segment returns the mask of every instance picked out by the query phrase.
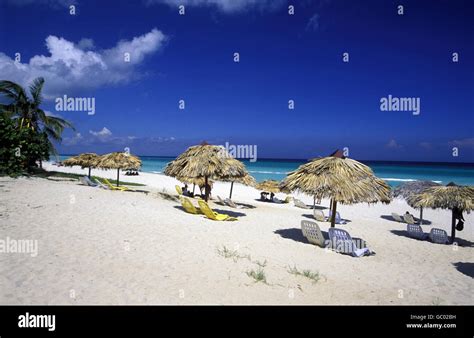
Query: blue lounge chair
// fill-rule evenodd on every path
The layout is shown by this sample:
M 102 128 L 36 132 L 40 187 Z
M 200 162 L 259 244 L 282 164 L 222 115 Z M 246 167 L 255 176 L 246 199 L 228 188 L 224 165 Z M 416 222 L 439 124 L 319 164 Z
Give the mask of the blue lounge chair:
M 335 223 L 338 224 L 346 224 L 346 221 L 341 218 L 340 213 L 336 211 Z M 332 213 L 332 211 L 329 212 L 328 221 L 331 221 Z
M 429 236 L 430 240 L 434 243 L 443 244 L 448 244 L 449 242 L 449 238 L 445 230 L 437 228 L 432 228 L 429 234 Z
M 336 228 L 329 228 L 328 233 L 329 233 L 329 237 L 331 244 L 333 250 L 339 253 L 346 254 L 356 257 L 366 256 L 376 254 L 366 247 L 362 248 L 358 248 L 355 241 L 353 240 L 348 232 L 342 229 Z
M 427 234 L 423 232 L 423 231 L 420 225 L 416 224 L 407 224 L 407 228 L 408 236 L 409 236 L 416 239 L 423 240 L 427 238 Z

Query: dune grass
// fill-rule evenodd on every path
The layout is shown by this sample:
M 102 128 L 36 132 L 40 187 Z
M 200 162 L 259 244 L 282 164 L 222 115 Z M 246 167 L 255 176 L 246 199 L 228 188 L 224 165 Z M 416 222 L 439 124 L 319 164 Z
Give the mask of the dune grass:
M 321 278 L 321 276 L 319 272 L 314 272 L 310 270 L 304 270 L 302 271 L 298 270 L 296 266 L 292 267 L 290 267 L 287 272 L 296 276 L 302 276 L 309 279 L 314 283 L 317 283 Z
M 247 275 L 252 278 L 253 278 L 256 283 L 261 282 L 265 284 L 267 284 L 266 276 L 264 271 L 263 268 L 259 267 L 255 270 L 254 269 L 247 271 Z

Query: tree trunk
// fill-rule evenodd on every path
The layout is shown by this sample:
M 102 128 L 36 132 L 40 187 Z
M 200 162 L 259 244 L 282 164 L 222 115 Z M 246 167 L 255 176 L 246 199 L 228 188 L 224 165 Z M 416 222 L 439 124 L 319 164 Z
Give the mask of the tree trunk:
M 209 198 L 210 190 L 209 192 L 208 178 L 209 177 L 205 176 L 205 201 L 207 202 Z
M 116 185 L 118 188 L 119 184 L 119 175 L 120 169 L 117 169 L 117 180 Z
M 331 212 L 331 227 L 335 227 L 335 220 L 336 216 L 337 202 L 336 200 L 332 199 Z
M 456 219 L 454 213 L 454 209 L 452 212 L 452 226 L 451 239 L 451 243 L 454 243 L 455 239 L 456 225 Z
M 233 186 L 234 182 L 232 180 L 231 184 L 231 188 L 230 191 L 229 199 L 232 199 Z

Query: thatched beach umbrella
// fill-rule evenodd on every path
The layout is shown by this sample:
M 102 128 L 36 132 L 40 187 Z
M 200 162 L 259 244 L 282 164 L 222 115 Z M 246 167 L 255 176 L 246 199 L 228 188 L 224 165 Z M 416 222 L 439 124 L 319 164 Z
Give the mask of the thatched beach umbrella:
M 280 188 L 279 186 L 280 184 L 281 183 L 275 180 L 264 180 L 256 185 L 256 187 L 257 189 L 262 191 L 276 193 L 280 192 Z
M 246 172 L 245 167 L 241 161 L 228 161 L 231 157 L 223 146 L 210 145 L 204 142 L 203 144 L 190 147 L 183 153 L 174 160 L 168 163 L 164 171 L 165 175 L 178 178 L 179 177 L 195 178 L 204 177 L 205 183 L 205 200 L 208 200 L 210 192 L 208 181 L 210 179 L 220 180 L 223 179 L 236 179 L 245 176 Z
M 138 157 L 125 152 L 114 152 L 108 154 L 102 155 L 98 161 L 97 167 L 105 169 L 117 169 L 117 181 L 116 183 L 119 187 L 119 177 L 120 169 L 129 169 L 138 170 L 141 165 L 141 161 Z
M 91 175 L 91 168 L 97 167 L 96 166 L 98 161 L 100 157 L 100 156 L 94 153 L 82 153 L 82 154 L 69 158 L 64 161 L 63 160 L 63 165 L 68 166 L 81 166 L 82 169 L 87 168 L 88 168 L 88 176 L 90 179 Z
M 229 182 L 230 181 L 231 182 L 231 186 L 230 190 L 229 199 L 232 199 L 232 195 L 234 182 L 240 183 L 245 185 L 252 186 L 256 184 L 256 182 L 254 178 L 249 174 L 244 164 L 240 161 L 234 158 L 228 158 L 227 160 L 226 158 L 227 164 L 227 165 L 233 167 L 233 166 L 238 167 L 240 171 L 244 172 L 244 175 L 240 177 L 223 177 L 222 176 L 221 181 Z
M 314 159 L 307 163 L 302 165 L 296 170 L 288 174 L 285 180 L 279 185 L 282 191 L 289 192 L 297 190 L 316 197 L 319 199 L 324 198 L 331 198 L 331 226 L 335 227 L 335 221 L 337 202 L 345 204 L 361 203 L 364 202 L 368 203 L 383 202 L 388 203 L 390 200 L 390 188 L 388 184 L 381 179 L 377 178 L 369 167 L 357 161 L 344 157 L 340 152 L 336 152 L 332 156 Z
M 437 208 L 448 209 L 452 210 L 452 226 L 451 241 L 454 242 L 456 229 L 456 211 L 465 211 L 469 212 L 474 210 L 474 186 L 459 186 L 451 182 L 448 185 L 444 186 L 433 187 L 426 189 L 424 193 L 417 195 L 410 196 L 407 200 L 408 203 L 416 207 L 427 207 L 435 209 Z
M 393 197 L 403 197 L 408 202 L 409 198 L 415 195 L 418 195 L 426 191 L 426 189 L 436 186 L 440 186 L 440 184 L 432 181 L 411 181 L 400 185 L 394 189 L 392 193 Z M 420 220 L 419 224 L 422 224 L 423 220 L 423 208 L 424 207 L 420 206 Z M 415 208 L 415 206 L 409 203 L 410 206 Z

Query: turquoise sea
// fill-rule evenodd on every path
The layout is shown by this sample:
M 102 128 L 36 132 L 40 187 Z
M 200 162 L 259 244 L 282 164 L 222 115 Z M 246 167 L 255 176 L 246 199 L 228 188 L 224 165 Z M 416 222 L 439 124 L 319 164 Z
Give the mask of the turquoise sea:
M 361 161 L 371 167 L 377 176 L 383 179 L 392 186 L 396 186 L 404 182 L 415 180 L 429 180 L 444 184 L 451 182 L 462 185 L 474 185 L 474 163 L 467 164 L 461 163 L 426 163 L 404 162 L 391 162 Z M 304 160 L 287 160 L 265 159 L 260 159 L 254 163 L 247 160 L 243 160 L 250 174 L 258 181 L 262 181 L 268 179 L 282 180 L 288 172 L 292 171 L 305 162 Z M 154 173 L 162 173 L 167 163 L 173 160 L 173 157 L 148 156 L 140 156 L 142 163 L 142 171 Z M 70 155 L 61 155 L 60 161 L 70 157 Z

